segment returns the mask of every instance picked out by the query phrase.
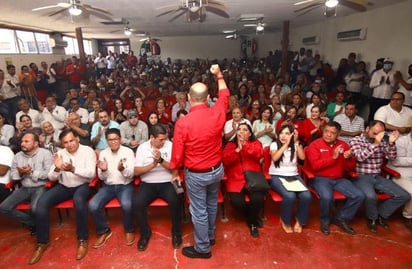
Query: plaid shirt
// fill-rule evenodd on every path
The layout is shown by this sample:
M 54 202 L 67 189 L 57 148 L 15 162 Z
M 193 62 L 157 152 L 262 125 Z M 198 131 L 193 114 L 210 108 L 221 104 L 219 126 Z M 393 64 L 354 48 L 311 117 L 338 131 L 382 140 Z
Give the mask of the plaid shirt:
M 375 144 L 370 142 L 368 138 L 363 134 L 359 135 L 361 136 L 356 136 L 350 141 L 350 145 L 357 162 L 356 165 L 356 170 L 358 174 L 376 175 L 381 173 L 381 168 L 383 164 L 384 158 L 392 160 L 397 157 L 396 147 L 394 143 L 391 147 L 387 142 L 382 141 L 380 145 L 376 146 Z

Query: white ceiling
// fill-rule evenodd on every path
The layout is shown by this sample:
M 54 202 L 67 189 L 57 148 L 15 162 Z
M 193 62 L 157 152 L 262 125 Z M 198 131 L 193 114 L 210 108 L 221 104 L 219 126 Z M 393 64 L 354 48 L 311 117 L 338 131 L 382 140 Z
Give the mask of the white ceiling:
M 230 18 L 223 18 L 209 12 L 205 21 L 201 23 L 197 21 L 187 23 L 184 15 L 172 22 L 167 22 L 173 15 L 156 17 L 163 9 L 158 9 L 161 7 L 181 4 L 179 0 L 81 0 L 82 3 L 110 11 L 115 19 L 123 18 L 130 22 L 130 27 L 140 32 L 150 32 L 152 37 L 194 35 L 211 35 L 222 34 L 222 30 L 244 30 L 243 23 L 237 21 L 241 14 L 263 14 L 266 25 L 265 32 L 280 31 L 283 21 L 289 20 L 292 26 L 306 25 L 314 22 L 333 19 L 323 16 L 323 8 L 317 8 L 302 16 L 298 16 L 293 11 L 297 8 L 292 4 L 300 0 L 219 0 L 226 5 Z M 124 38 L 123 30 L 125 25 L 106 26 L 100 23 L 102 19 L 91 16 L 87 19 L 71 18 L 67 11 L 59 15 L 51 17 L 46 16 L 54 10 L 32 12 L 31 9 L 44 6 L 54 5 L 60 2 L 67 2 L 67 0 L 1 0 L 0 17 L 0 23 L 50 31 L 73 33 L 76 27 L 82 27 L 84 38 Z M 367 5 L 368 10 L 402 2 L 407 0 L 369 0 L 373 5 Z M 357 11 L 339 5 L 337 12 L 338 17 L 351 14 Z M 366 0 L 351 0 L 361 2 Z M 314 0 L 315 3 L 323 0 Z M 142 37 L 131 36 L 137 39 Z M 253 29 L 248 30 L 253 34 Z

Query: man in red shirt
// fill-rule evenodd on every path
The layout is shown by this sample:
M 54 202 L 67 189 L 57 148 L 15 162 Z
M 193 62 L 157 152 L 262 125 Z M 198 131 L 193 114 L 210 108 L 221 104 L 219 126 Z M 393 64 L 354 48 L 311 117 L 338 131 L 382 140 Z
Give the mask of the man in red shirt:
M 69 88 L 81 89 L 80 88 L 80 81 L 82 80 L 85 73 L 85 68 L 80 62 L 76 56 L 72 56 L 72 63 L 67 66 L 66 69 L 66 74 L 68 77 L 69 84 Z
M 320 229 L 323 234 L 329 235 L 329 228 L 331 216 L 330 212 L 333 201 L 333 190 L 341 192 L 347 199 L 343 207 L 338 210 L 335 216 L 334 223 L 347 233 L 354 235 L 356 232 L 346 223 L 353 218 L 364 199 L 364 194 L 357 188 L 349 180 L 344 178 L 344 168 L 350 166 L 354 169 L 355 163 L 351 149 L 347 143 L 337 139 L 341 130 L 340 124 L 334 121 L 329 121 L 325 127 L 323 133 L 322 138 L 317 139 L 309 144 L 305 150 L 306 156 L 305 166 L 316 176 L 309 182 L 320 196 Z
M 206 85 L 202 83 L 196 83 L 192 85 L 189 91 L 188 98 L 191 106 L 190 113 L 176 122 L 170 166 L 172 170 L 172 181 L 179 180 L 178 168 L 185 167 L 185 181 L 190 201 L 190 209 L 194 230 L 195 245 L 183 248 L 182 254 L 190 258 L 211 258 L 210 246 L 215 244 L 215 223 L 217 211 L 217 201 L 219 184 L 223 175 L 222 156 L 222 140 L 221 136 L 226 118 L 226 112 L 228 105 L 229 90 L 228 90 L 221 71 L 218 65 L 213 65 L 210 69 L 211 73 L 215 76 L 218 82 L 219 93 L 217 102 L 211 108 L 207 105 L 209 100 L 208 89 Z

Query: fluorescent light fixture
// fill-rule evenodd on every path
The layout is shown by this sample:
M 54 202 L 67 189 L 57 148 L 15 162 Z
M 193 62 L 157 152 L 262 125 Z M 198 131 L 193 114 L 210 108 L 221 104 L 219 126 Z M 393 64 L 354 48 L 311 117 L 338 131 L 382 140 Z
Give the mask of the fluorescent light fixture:
M 329 8 L 333 8 L 337 6 L 339 2 L 338 0 L 328 0 L 325 2 L 325 6 Z
M 78 16 L 82 14 L 82 10 L 77 7 L 77 5 L 73 5 L 73 6 L 69 8 L 69 13 L 74 16 Z
M 300 1 L 293 4 L 294 5 L 296 6 L 308 3 L 314 1 L 312 0 L 302 0 L 304 1 Z

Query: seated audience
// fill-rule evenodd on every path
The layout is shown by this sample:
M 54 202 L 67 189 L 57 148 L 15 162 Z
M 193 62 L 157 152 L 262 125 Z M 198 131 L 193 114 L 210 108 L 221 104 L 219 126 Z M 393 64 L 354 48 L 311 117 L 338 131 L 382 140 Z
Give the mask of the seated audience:
M 329 228 L 331 220 L 331 209 L 334 201 L 333 194 L 335 190 L 341 192 L 347 199 L 343 206 L 336 213 L 334 223 L 344 231 L 353 235 L 357 232 L 347 223 L 352 220 L 364 199 L 364 195 L 358 188 L 354 186 L 350 180 L 344 178 L 344 172 L 345 168 L 349 168 L 354 165 L 354 161 L 350 147 L 344 142 L 338 139 L 341 128 L 339 124 L 333 121 L 329 121 L 326 125 L 321 138 L 318 139 L 309 144 L 305 151 L 306 155 L 304 166 L 316 176 L 309 182 L 320 196 L 320 230 L 325 236 L 330 234 Z
M 129 110 L 127 114 L 127 121 L 120 124 L 121 144 L 132 149 L 135 153 L 138 146 L 148 140 L 148 128 L 147 124 L 139 119 L 138 113 L 134 110 Z
M 396 158 L 397 154 L 395 143 L 399 136 L 399 131 L 392 132 L 387 141 L 384 139 L 385 131 L 385 123 L 375 120 L 370 122 L 364 133 L 359 136 L 353 138 L 350 142 L 351 148 L 356 159 L 356 170 L 359 176 L 354 182 L 355 186 L 365 194 L 365 208 L 367 220 L 367 225 L 370 231 L 376 233 L 378 224 L 386 230 L 390 229 L 387 223 L 387 219 L 400 207 L 410 200 L 411 195 L 391 180 L 381 176 L 381 168 L 385 159 L 392 160 Z M 376 190 L 389 194 L 391 198 L 384 201 L 378 205 Z
M 269 173 L 271 176 L 270 186 L 283 197 L 281 204 L 280 221 L 283 229 L 286 233 L 290 233 L 294 232 L 301 233 L 303 228 L 307 223 L 309 212 L 309 208 L 311 199 L 311 195 L 308 189 L 301 191 L 295 191 L 289 190 L 282 184 L 282 180 L 290 181 L 299 180 L 304 185 L 303 179 L 299 175 L 297 166 L 298 164 L 298 159 L 303 160 L 305 159 L 305 154 L 302 146 L 299 144 L 298 133 L 291 125 L 284 125 L 280 128 L 278 140 L 270 145 L 271 164 L 269 168 Z M 294 204 L 297 199 L 299 199 L 295 225 L 292 230 L 292 216 Z
M 243 118 L 242 112 L 240 108 L 238 107 L 232 109 L 232 119 L 231 119 L 227 121 L 226 122 L 224 126 L 224 140 L 229 141 L 235 138 L 237 132 L 237 128 L 239 124 L 245 122 L 251 125 L 251 124 L 248 119 Z
M 346 102 L 344 102 L 344 94 L 340 92 L 336 94 L 335 101 L 329 103 L 327 107 L 327 117 L 331 120 L 333 120 L 335 116 L 339 115 L 344 113 L 344 108 L 346 104 Z
M 13 126 L 9 124 L 4 114 L 0 112 L 0 145 L 2 145 L 6 146 L 10 145 L 10 138 L 12 138 L 14 136 L 15 132 L 15 130 Z
M 123 102 L 120 98 L 116 98 L 114 104 L 114 108 L 110 115 L 110 119 L 113 121 L 115 121 L 120 124 L 125 121 L 127 120 L 127 114 L 128 110 L 123 107 Z
M 30 108 L 30 104 L 29 103 L 26 99 L 22 98 L 20 98 L 17 102 L 18 107 L 19 111 L 16 115 L 16 127 L 18 130 L 20 123 L 20 117 L 23 115 L 27 115 L 31 117 L 33 127 L 40 127 L 41 123 L 43 119 L 42 115 L 40 114 L 38 110 Z
M 93 124 L 90 136 L 90 140 L 91 144 L 96 150 L 100 151 L 107 148 L 108 144 L 105 135 L 106 130 L 110 129 L 111 128 L 115 128 L 119 129 L 120 127 L 118 123 L 116 121 L 110 120 L 109 116 L 107 111 L 103 110 L 101 110 L 98 114 L 99 121 L 98 121 L 94 124 Z
M 43 121 L 49 121 L 53 126 L 56 130 L 60 130 L 64 128 L 64 123 L 66 116 L 66 111 L 64 107 L 60 106 L 58 106 L 55 97 L 51 96 L 48 96 L 45 101 L 45 106 L 43 106 L 39 105 L 39 111 L 41 112 Z
M 53 162 L 52 155 L 47 149 L 40 148 L 39 135 L 32 133 L 27 133 L 23 135 L 21 142 L 21 151 L 14 156 L 13 162 L 10 173 L 10 177 L 14 181 L 21 183 L 21 187 L 13 191 L 0 205 L 0 213 L 16 219 L 28 227 L 34 235 L 36 231 L 35 222 L 35 217 L 37 210 L 38 202 L 43 193 L 46 191 L 45 184 L 48 179 L 48 173 Z M 25 211 L 17 210 L 16 207 L 23 202 L 30 202 L 30 211 Z
M 340 114 L 335 117 L 334 120 L 341 125 L 342 130 L 341 130 L 339 138 L 347 143 L 354 137 L 360 135 L 364 130 L 364 119 L 357 115 L 357 107 L 356 103 L 352 102 L 348 102 L 345 106 L 344 114 Z
M 25 114 L 20 116 L 19 121 L 19 125 L 13 137 L 9 140 L 10 144 L 10 148 L 16 153 L 20 151 L 21 141 L 22 137 L 28 132 L 34 133 L 35 134 L 40 135 L 42 132 L 41 128 L 37 127 L 33 127 L 32 122 L 32 120 L 30 116 Z
M 322 137 L 322 133 L 325 126 L 327 122 L 325 119 L 321 118 L 321 114 L 320 107 L 318 106 L 313 106 L 311 109 L 311 117 L 304 120 L 303 119 L 301 132 L 300 132 L 302 140 L 305 146 L 310 144 L 313 141 L 318 138 Z
M 251 236 L 255 238 L 259 236 L 258 226 L 262 226 L 260 224 L 259 212 L 263 209 L 264 197 L 264 192 L 251 192 L 247 190 L 246 184 L 246 180 L 242 171 L 248 170 L 255 171 L 261 171 L 261 166 L 260 162 L 263 155 L 263 150 L 261 142 L 257 140 L 250 125 L 246 123 L 241 123 L 238 125 L 236 137 L 230 142 L 226 146 L 223 151 L 223 161 L 225 172 L 227 177 L 226 190 L 229 195 L 232 206 L 240 211 L 246 216 Z M 250 196 L 250 202 L 245 201 L 246 196 Z
M 49 180 L 58 182 L 55 186 L 44 193 L 39 200 L 36 215 L 36 230 L 37 244 L 28 264 L 36 264 L 50 245 L 50 211 L 53 206 L 68 199 L 73 199 L 76 216 L 76 229 L 78 244 L 75 260 L 80 260 L 85 257 L 88 251 L 88 240 L 89 236 L 88 229 L 87 200 L 92 191 L 88 183 L 95 177 L 96 169 L 96 155 L 92 148 L 88 146 L 80 145 L 77 133 L 71 129 L 67 129 L 62 132 L 60 136 L 64 149 L 58 152 L 53 158 L 53 164 L 48 173 Z
M 125 243 L 129 246 L 133 244 L 135 240 L 133 218 L 132 205 L 134 169 L 134 155 L 133 151 L 126 147 L 121 145 L 121 138 L 120 131 L 115 128 L 106 130 L 106 136 L 109 143 L 109 147 L 100 152 L 98 162 L 97 160 L 98 175 L 99 179 L 103 181 L 104 185 L 100 188 L 94 197 L 89 201 L 89 209 L 94 221 L 96 232 L 98 236 L 92 248 L 101 248 L 112 235 L 112 231 L 105 220 L 104 213 L 104 206 L 112 199 L 116 197 L 120 203 L 123 214 L 123 226 L 125 234 Z
M 88 146 L 90 145 L 90 125 L 81 123 L 80 116 L 75 112 L 70 112 L 67 117 L 65 121 L 66 126 L 65 130 L 67 128 L 74 130 L 77 134 L 79 138 L 80 142 L 80 144 Z
M 142 181 L 134 198 L 135 211 L 139 227 L 140 235 L 137 245 L 138 251 L 143 251 L 147 248 L 152 232 L 148 224 L 147 217 L 147 208 L 155 199 L 160 197 L 168 203 L 172 222 L 172 245 L 174 249 L 179 248 L 182 243 L 181 218 L 181 198 L 176 192 L 170 180 L 171 176 L 171 172 L 169 167 L 172 150 L 172 143 L 167 140 L 167 135 L 166 130 L 161 124 L 157 124 L 151 127 L 150 139 L 138 147 L 136 154 L 136 158 L 134 170 L 135 174 L 140 177 Z
M 269 146 L 272 142 L 272 141 L 276 139 L 276 133 L 275 131 L 276 123 L 273 119 L 273 113 L 271 108 L 267 106 L 265 106 L 260 109 L 259 118 L 259 119 L 253 122 L 253 132 L 257 139 L 262 143 L 262 147 L 264 147 Z

